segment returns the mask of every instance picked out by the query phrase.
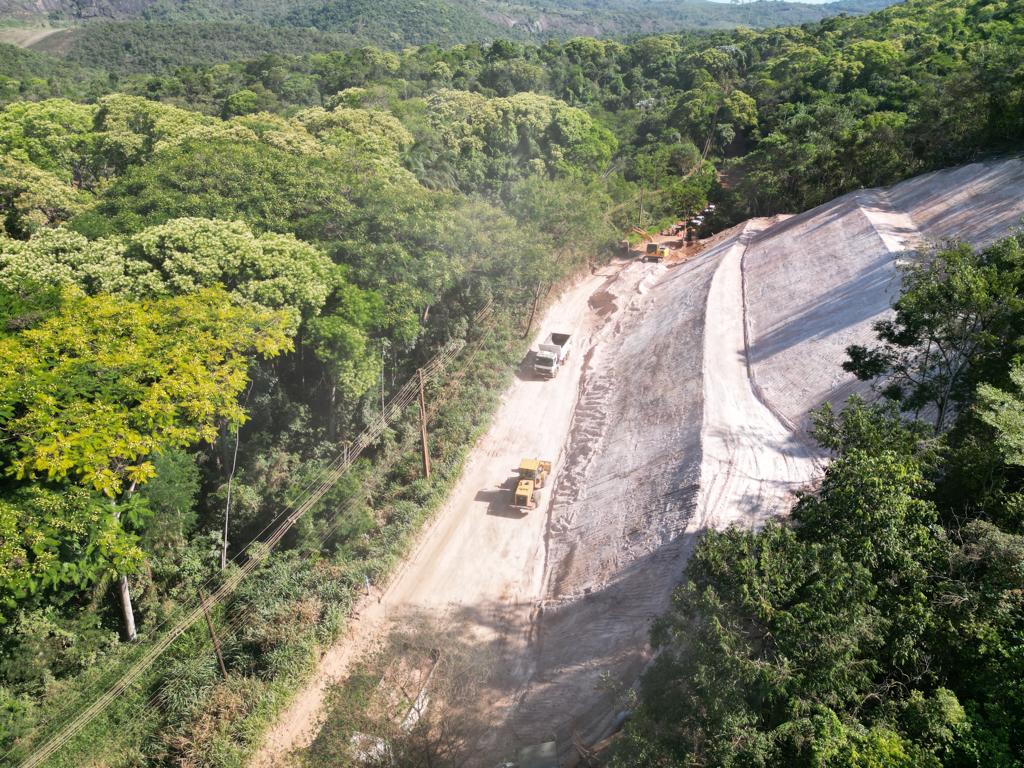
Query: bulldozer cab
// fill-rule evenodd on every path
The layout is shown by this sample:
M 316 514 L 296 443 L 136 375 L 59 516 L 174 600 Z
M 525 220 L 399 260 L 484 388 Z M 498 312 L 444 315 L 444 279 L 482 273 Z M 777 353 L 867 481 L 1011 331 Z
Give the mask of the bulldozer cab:
M 534 498 L 534 494 L 535 490 L 533 481 L 529 479 L 520 479 L 517 485 L 514 498 L 514 506 L 525 509 L 530 509 L 535 505 Z

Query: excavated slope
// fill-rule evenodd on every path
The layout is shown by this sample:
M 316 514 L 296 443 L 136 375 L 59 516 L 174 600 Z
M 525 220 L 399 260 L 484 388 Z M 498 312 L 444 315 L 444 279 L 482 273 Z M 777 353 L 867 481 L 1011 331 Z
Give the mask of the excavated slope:
M 743 262 L 749 363 L 756 391 L 769 407 L 788 425 L 806 427 L 808 413 L 826 400 L 839 405 L 853 393 L 866 393 L 865 385 L 840 369 L 847 345 L 872 343 L 872 325 L 887 314 L 900 289 L 897 261 L 902 253 L 955 238 L 981 247 L 1011 232 L 1024 218 L 1024 161 L 1016 159 L 970 165 L 920 176 L 885 190 L 856 191 L 764 230 L 748 247 Z

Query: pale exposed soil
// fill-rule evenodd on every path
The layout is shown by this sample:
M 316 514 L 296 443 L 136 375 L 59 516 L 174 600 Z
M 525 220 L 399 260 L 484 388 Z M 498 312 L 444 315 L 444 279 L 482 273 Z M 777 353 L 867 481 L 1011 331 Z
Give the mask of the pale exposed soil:
M 773 226 L 757 236 L 745 253 L 743 268 L 748 303 L 747 324 L 751 373 L 759 396 L 786 421 L 806 427 L 806 414 L 827 400 L 839 405 L 853 393 L 868 394 L 867 387 L 840 369 L 847 345 L 871 343 L 873 323 L 886 316 L 899 291 L 898 260 L 910 257 L 903 253 L 956 238 L 981 247 L 1020 226 L 1024 211 L 1024 161 L 1015 159 L 964 166 L 916 177 L 886 190 L 865 190 L 851 193 Z
M 661 265 L 620 262 L 578 282 L 553 305 L 538 325 L 538 337 L 552 331 L 572 331 L 576 348 L 565 369 L 552 381 L 533 379 L 526 362 L 436 520 L 389 587 L 365 601 L 348 637 L 327 653 L 316 680 L 287 711 L 252 765 L 286 765 L 288 752 L 309 743 L 316 733 L 324 692 L 395 619 L 425 609 L 499 651 L 498 691 L 484 703 L 495 727 L 480 744 L 479 766 L 491 766 L 520 746 L 557 738 L 562 763 L 573 764 L 573 742 L 594 743 L 619 720 L 619 705 L 601 684 L 603 675 L 628 687 L 650 659 L 646 642 L 650 621 L 665 610 L 691 548 L 703 530 L 733 525 L 756 527 L 771 515 L 787 513 L 795 490 L 821 473 L 821 458 L 806 437 L 807 412 L 826 399 L 841 399 L 859 388 L 839 367 L 847 344 L 871 342 L 871 324 L 886 312 L 899 287 L 895 263 L 902 251 L 958 231 L 979 245 L 1005 233 L 1024 215 L 1024 162 L 1011 160 L 931 174 L 883 191 L 858 191 L 799 216 L 748 222 L 716 236 L 696 258 Z M 524 517 L 508 507 L 515 466 L 525 456 L 552 459 L 556 469 L 539 508 Z
M 63 28 L 47 27 L 0 27 L 0 43 L 5 43 L 25 48 L 31 47 L 57 32 L 61 32 Z

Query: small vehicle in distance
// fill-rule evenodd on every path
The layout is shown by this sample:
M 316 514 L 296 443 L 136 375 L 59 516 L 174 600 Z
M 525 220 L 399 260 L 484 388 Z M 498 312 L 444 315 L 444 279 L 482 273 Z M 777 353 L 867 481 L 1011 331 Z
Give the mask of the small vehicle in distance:
M 645 252 L 641 258 L 642 262 L 652 262 L 661 263 L 669 254 L 669 250 L 668 246 L 649 243 Z

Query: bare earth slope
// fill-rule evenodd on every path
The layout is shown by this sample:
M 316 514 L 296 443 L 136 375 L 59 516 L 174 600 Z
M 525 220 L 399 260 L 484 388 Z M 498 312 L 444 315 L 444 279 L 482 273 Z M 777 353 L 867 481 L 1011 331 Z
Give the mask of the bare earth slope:
M 732 525 L 757 527 L 770 515 L 787 513 L 795 490 L 818 475 L 823 465 L 803 430 L 809 410 L 825 399 L 841 399 L 857 388 L 839 368 L 847 344 L 871 342 L 871 323 L 886 312 L 899 287 L 895 261 L 903 251 L 957 232 L 979 245 L 1008 232 L 1024 214 L 1024 162 L 1011 160 L 959 168 L 914 179 L 887 190 L 859 191 L 795 217 L 751 221 L 720 234 L 695 260 L 675 265 L 620 263 L 578 283 L 551 308 L 538 331 L 572 331 L 577 345 L 569 366 L 552 381 L 535 380 L 523 369 L 420 548 L 382 595 L 365 606 L 349 638 L 327 654 L 320 677 L 283 718 L 254 765 L 271 766 L 313 735 L 322 697 L 332 678 L 343 674 L 353 651 L 362 648 L 392 620 L 423 610 L 446 616 L 466 634 L 498 648 L 499 689 L 479 706 L 493 725 L 472 765 L 491 766 L 520 746 L 556 738 L 563 763 L 572 764 L 574 742 L 593 743 L 617 720 L 616 704 L 599 684 L 603 674 L 629 686 L 650 658 L 646 643 L 650 620 L 664 611 L 693 544 L 704 529 Z M 508 509 L 510 477 L 524 455 L 555 460 L 555 474 L 539 508 L 524 518 Z
M 806 414 L 826 400 L 839 404 L 850 395 L 866 388 L 839 368 L 847 345 L 871 343 L 873 323 L 886 314 L 900 288 L 895 260 L 901 252 L 954 238 L 982 247 L 1019 226 L 1024 215 L 1024 161 L 1016 159 L 968 165 L 916 177 L 886 190 L 865 190 L 852 193 L 768 228 L 747 248 L 743 268 L 747 300 L 747 327 L 751 369 L 758 393 L 772 409 L 790 423 L 806 426 Z

